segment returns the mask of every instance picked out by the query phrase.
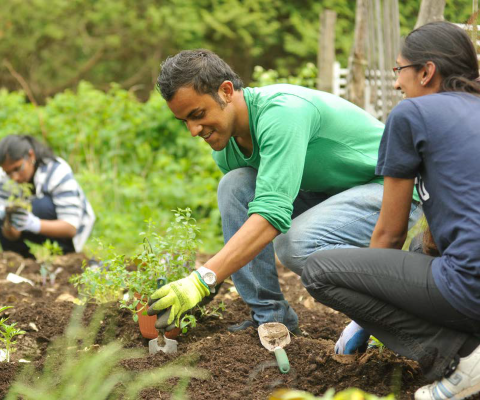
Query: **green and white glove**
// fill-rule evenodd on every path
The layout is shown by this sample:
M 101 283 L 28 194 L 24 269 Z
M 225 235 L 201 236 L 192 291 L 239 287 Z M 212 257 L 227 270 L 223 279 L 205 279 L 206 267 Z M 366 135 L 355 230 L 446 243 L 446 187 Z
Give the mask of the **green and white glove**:
M 175 320 L 178 327 L 179 325 L 181 316 L 200 302 L 206 296 L 210 294 L 210 290 L 208 286 L 200 277 L 199 273 L 195 271 L 191 273 L 188 277 L 172 282 L 160 288 L 151 295 L 149 302 L 150 306 L 147 311 L 147 315 L 154 315 L 159 313 L 166 308 L 171 307 L 171 311 L 167 323 L 170 324 Z

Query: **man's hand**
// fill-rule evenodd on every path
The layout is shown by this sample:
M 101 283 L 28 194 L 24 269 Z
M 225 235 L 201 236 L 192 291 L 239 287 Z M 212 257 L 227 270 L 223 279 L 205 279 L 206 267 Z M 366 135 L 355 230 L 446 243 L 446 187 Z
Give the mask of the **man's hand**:
M 353 320 L 343 331 L 340 337 L 335 345 L 335 353 L 345 355 L 349 354 L 353 354 L 357 351 L 362 352 L 366 351 L 368 339 L 371 335 L 355 322 Z
M 41 226 L 40 219 L 27 210 L 19 208 L 12 212 L 11 217 L 11 223 L 14 228 L 19 231 L 29 231 L 38 234 Z
M 149 302 L 151 305 L 147 311 L 148 315 L 158 314 L 162 310 L 171 307 L 171 309 L 167 324 L 171 324 L 175 320 L 178 327 L 179 325 L 181 316 L 200 302 L 206 296 L 211 293 L 208 287 L 201 279 L 197 272 L 193 272 L 187 277 L 177 281 L 168 284 L 155 291 L 151 296 Z

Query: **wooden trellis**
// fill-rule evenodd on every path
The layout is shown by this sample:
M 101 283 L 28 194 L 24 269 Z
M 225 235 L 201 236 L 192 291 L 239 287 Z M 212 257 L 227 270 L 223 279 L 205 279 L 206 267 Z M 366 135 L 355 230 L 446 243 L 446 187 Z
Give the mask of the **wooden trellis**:
M 398 0 L 357 0 L 357 15 L 354 47 L 349 62 L 349 74 L 347 78 L 347 98 L 368 111 L 376 117 L 385 121 L 390 111 L 401 99 L 401 94 L 393 88 L 395 78 L 392 69 L 395 65 L 395 61 L 399 51 L 400 39 Z

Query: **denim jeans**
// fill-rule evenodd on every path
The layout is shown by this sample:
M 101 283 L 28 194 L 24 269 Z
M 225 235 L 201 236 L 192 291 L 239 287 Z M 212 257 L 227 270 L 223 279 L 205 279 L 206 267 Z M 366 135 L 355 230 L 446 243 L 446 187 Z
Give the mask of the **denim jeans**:
M 365 247 L 369 245 L 371 235 L 379 215 L 383 193 L 383 185 L 373 183 L 352 188 L 333 196 L 318 193 L 301 191 L 294 202 L 293 220 L 290 230 L 285 234 L 280 235 L 274 240 L 276 254 L 283 265 L 300 275 L 309 255 L 321 250 L 345 247 Z M 298 328 L 298 317 L 285 299 L 280 288 L 275 262 L 274 247 L 272 243 L 264 248 L 256 258 L 232 275 L 233 282 L 242 299 L 250 306 L 253 320 L 259 324 L 269 322 L 281 322 L 291 330 Z M 248 203 L 254 200 L 257 170 L 247 167 L 233 170 L 227 173 L 220 182 L 218 189 L 218 202 L 222 220 L 222 225 L 225 244 L 238 231 L 248 218 Z M 409 222 L 412 226 L 421 215 L 421 208 L 413 203 Z
M 433 257 L 422 254 L 390 249 L 340 249 L 314 254 L 309 258 L 302 276 L 302 282 L 313 297 L 322 303 L 347 315 L 392 350 L 419 363 L 426 377 L 433 380 L 442 378 L 462 346 L 470 336 L 477 340 L 476 336 L 480 334 L 480 322 L 467 317 L 452 307 L 437 288 L 431 270 Z

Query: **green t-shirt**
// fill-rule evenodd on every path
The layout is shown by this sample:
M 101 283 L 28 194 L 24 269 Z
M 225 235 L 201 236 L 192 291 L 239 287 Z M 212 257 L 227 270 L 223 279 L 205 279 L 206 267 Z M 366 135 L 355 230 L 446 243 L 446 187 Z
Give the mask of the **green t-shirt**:
M 281 84 L 257 88 L 244 88 L 243 92 L 249 113 L 249 123 L 253 144 L 253 154 L 247 158 L 241 151 L 232 137 L 225 149 L 213 153 L 214 160 L 224 174 L 238 168 L 250 166 L 258 171 L 254 201 L 249 203 L 249 214 L 259 214 L 270 222 L 275 228 L 284 233 L 290 228 L 293 203 L 300 189 L 333 195 L 355 186 L 373 182 L 383 183 L 383 177 L 375 175 L 375 170 L 380 140 L 385 126 L 369 114 L 353 104 L 335 95 L 298 86 Z

